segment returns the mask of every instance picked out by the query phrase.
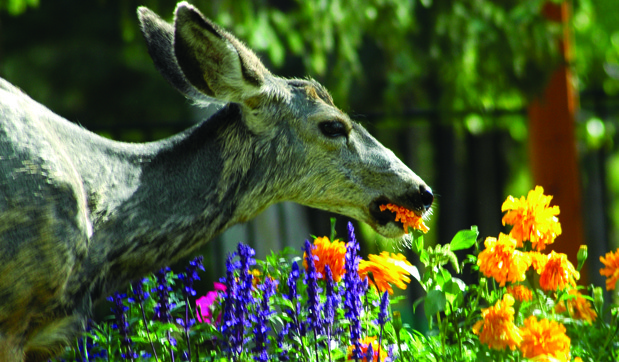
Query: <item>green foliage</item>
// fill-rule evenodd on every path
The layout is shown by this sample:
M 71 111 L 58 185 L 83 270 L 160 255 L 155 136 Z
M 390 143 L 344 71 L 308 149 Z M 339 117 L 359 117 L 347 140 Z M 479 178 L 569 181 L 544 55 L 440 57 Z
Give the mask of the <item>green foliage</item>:
M 21 14 L 26 11 L 29 6 L 35 8 L 39 6 L 39 0 L 0 0 L 0 11 L 5 10 L 12 16 L 16 16 Z
M 446 264 L 453 266 L 452 249 L 479 248 L 477 227 L 457 232 L 450 245 L 439 247 L 424 247 L 422 237 L 414 235 L 412 246 L 425 266 L 423 276 L 416 276 L 428 292 L 414 304 L 422 305 L 432 329 L 425 335 L 402 323 L 399 312 L 390 313 L 390 319 L 382 330 L 376 322 L 379 311 L 380 294 L 370 287 L 363 296 L 362 326 L 364 336 L 380 336 L 382 348 L 390 351 L 398 360 L 431 361 L 506 361 L 523 360 L 521 352 L 507 348 L 493 349 L 480 340 L 473 327 L 481 318 L 481 312 L 504 298 L 507 289 L 490 285 L 485 277 L 480 276 L 479 282 L 467 285 L 445 268 Z M 533 315 L 562 323 L 571 342 L 571 358 L 580 357 L 585 361 L 615 361 L 619 356 L 619 306 L 611 305 L 604 308 L 604 302 L 597 288 L 580 288 L 585 300 L 593 302 L 593 308 L 599 316 L 609 315 L 610 321 L 598 316 L 592 323 L 580 320 L 578 316 L 559 312 L 554 306 L 570 302 L 576 297 L 564 290 L 546 292 L 536 289 L 532 301 L 517 301 L 515 306 L 514 323 L 521 326 L 526 316 Z M 177 289 L 170 293 L 171 301 L 177 304 L 172 311 L 174 323 L 155 322 L 150 318 L 156 303 L 152 296 L 142 305 L 148 319 L 142 317 L 142 307 L 137 303 L 126 303 L 129 326 L 133 333 L 131 340 L 141 360 L 154 361 L 152 344 L 159 360 L 171 360 L 173 353 L 178 359 L 188 347 L 183 330 L 178 321 L 184 318 L 185 306 L 183 298 L 177 290 L 181 287 L 176 275 L 169 273 L 167 281 Z M 275 312 L 269 316 L 269 357 L 272 361 L 284 350 L 279 347 L 277 334 L 288 323 L 295 323 L 295 314 L 301 322 L 307 320 L 307 288 L 301 275 L 298 286 L 299 304 L 287 299 L 287 283 L 293 261 L 302 262 L 295 250 L 287 248 L 279 252 L 272 252 L 264 261 L 258 260 L 253 274 L 256 283 L 260 285 L 268 278 L 278 281 L 277 291 L 269 303 Z M 341 305 L 336 312 L 331 331 L 340 331 L 335 335 L 299 334 L 289 330 L 286 354 L 300 361 L 349 361 L 348 352 L 350 323 Z M 68 360 L 121 361 L 122 337 L 114 326 L 115 322 L 110 318 L 91 328 L 63 357 Z M 196 323 L 187 334 L 192 348 L 192 361 L 231 361 L 216 341 L 224 339 L 217 324 Z M 250 361 L 257 357 L 250 351 L 254 337 L 250 328 L 246 335 L 248 343 L 241 354 L 232 359 L 236 361 Z M 222 313 L 221 294 L 213 305 L 214 319 Z M 145 290 L 156 289 L 157 279 L 151 276 L 144 286 Z M 324 281 L 320 281 L 321 302 L 325 302 Z M 261 288 L 253 288 L 252 292 L 257 300 L 261 299 Z M 474 255 L 469 255 L 462 264 L 478 262 Z M 189 305 L 191 318 L 195 318 L 196 311 Z M 250 313 L 259 313 L 255 306 L 249 306 Z M 397 304 L 403 298 L 394 298 L 390 303 Z M 338 282 L 337 287 L 341 293 L 345 286 Z M 594 293 L 592 299 L 587 292 Z M 324 345 L 329 340 L 329 348 Z
M 329 1 L 311 0 L 298 1 L 284 8 L 270 7 L 260 2 L 244 0 L 237 2 L 220 1 L 212 2 L 197 1 L 197 5 L 222 24 L 247 41 L 251 47 L 267 54 L 271 63 L 276 66 L 284 64 L 287 57 L 300 58 L 307 72 L 327 84 L 340 104 L 351 100 L 349 93 L 354 84 L 375 97 L 376 89 L 380 89 L 387 104 L 401 108 L 413 102 L 434 107 L 446 105 L 450 108 L 474 107 L 484 109 L 499 107 L 517 108 L 523 104 L 522 94 L 528 94 L 542 86 L 545 76 L 556 64 L 557 29 L 541 16 L 540 8 L 544 1 L 509 2 L 454 0 L 437 2 L 423 1 L 419 3 L 406 0 L 357 0 L 353 3 L 336 0 Z
M 573 26 L 575 39 L 575 67 L 578 77 L 580 89 L 602 90 L 609 95 L 619 95 L 619 29 L 617 21 L 619 17 L 619 9 L 615 0 L 579 0 L 574 2 Z
M 352 2 L 340 0 L 299 0 L 287 3 L 218 0 L 214 1 L 196 0 L 194 4 L 205 13 L 246 41 L 248 45 L 264 56 L 265 61 L 285 76 L 311 75 L 326 84 L 333 92 L 338 104 L 348 105 L 366 112 L 387 107 L 396 110 L 411 106 L 435 108 L 447 113 L 458 110 L 518 109 L 545 84 L 546 78 L 560 60 L 557 53 L 558 39 L 563 33 L 560 27 L 544 18 L 541 9 L 546 0 L 511 2 L 484 0 L 411 1 L 407 0 L 356 0 Z M 603 89 L 609 94 L 617 94 L 619 90 L 619 33 L 616 20 L 619 14 L 614 0 L 579 0 L 574 2 L 573 28 L 576 41 L 574 66 L 580 82 L 580 88 Z M 120 36 L 125 42 L 125 66 L 141 68 L 148 63 L 142 46 L 135 46 L 139 33 L 134 6 L 129 2 L 116 3 L 110 0 L 105 6 L 116 13 L 107 19 L 108 24 L 117 24 Z M 39 0 L 0 0 L 0 9 L 14 16 L 23 14 L 28 7 L 39 8 Z M 151 0 L 146 4 L 171 21 L 173 3 Z M 486 120 L 478 117 L 469 119 L 479 127 Z M 302 65 L 303 70 L 295 69 L 294 65 Z M 67 6 L 65 13 L 70 13 L 72 8 Z

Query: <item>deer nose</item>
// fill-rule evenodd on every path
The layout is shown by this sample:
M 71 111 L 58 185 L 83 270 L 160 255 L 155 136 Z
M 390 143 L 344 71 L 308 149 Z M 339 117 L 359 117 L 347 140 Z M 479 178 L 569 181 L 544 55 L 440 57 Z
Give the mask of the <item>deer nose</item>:
M 431 188 L 427 186 L 423 185 L 422 184 L 419 188 L 420 196 L 421 194 L 421 199 L 424 210 L 428 210 L 431 206 L 433 202 L 434 198 Z

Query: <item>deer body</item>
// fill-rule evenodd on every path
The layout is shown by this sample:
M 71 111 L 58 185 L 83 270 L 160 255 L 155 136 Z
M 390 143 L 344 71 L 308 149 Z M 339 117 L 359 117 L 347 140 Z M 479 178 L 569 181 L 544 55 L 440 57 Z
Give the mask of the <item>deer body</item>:
M 287 80 L 270 75 L 255 55 L 232 36 L 210 22 L 188 3 L 179 3 L 172 26 L 144 7 L 138 11 L 151 56 L 164 77 L 183 94 L 201 103 L 217 99 L 226 104 L 211 118 L 184 132 L 165 140 L 143 144 L 129 144 L 104 139 L 54 114 L 0 78 L 0 361 L 43 361 L 57 353 L 81 331 L 94 302 L 143 275 L 185 256 L 229 227 L 252 218 L 273 203 L 287 200 L 343 214 L 368 223 L 382 234 L 393 238 L 403 233 L 391 214 L 378 211 L 378 204 L 392 202 L 423 214 L 433 201 L 430 189 L 389 151 L 334 106 L 328 93 L 313 80 Z

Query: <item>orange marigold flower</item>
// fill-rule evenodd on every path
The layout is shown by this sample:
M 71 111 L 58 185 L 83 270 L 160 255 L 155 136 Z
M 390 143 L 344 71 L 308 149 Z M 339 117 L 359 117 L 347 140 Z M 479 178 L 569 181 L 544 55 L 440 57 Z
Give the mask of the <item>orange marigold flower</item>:
M 484 243 L 486 248 L 478 255 L 477 265 L 480 266 L 480 271 L 487 277 L 492 277 L 499 282 L 501 287 L 507 282 L 515 282 L 524 281 L 526 278 L 525 272 L 529 268 L 531 261 L 528 254 L 516 250 L 516 240 L 508 235 L 501 233 L 498 240 L 492 237 L 487 237 Z
M 366 337 L 360 341 L 361 347 L 361 355 L 364 357 L 359 361 L 367 362 L 367 350 L 369 345 L 372 344 L 373 357 L 373 361 L 377 361 L 380 353 L 380 360 L 385 361 L 388 356 L 387 352 L 386 352 L 381 348 L 376 340 L 376 337 Z M 348 360 L 355 360 L 352 356 L 352 351 L 353 353 L 354 346 L 348 346 Z
M 505 294 L 502 300 L 498 301 L 494 306 L 487 308 L 481 310 L 483 320 L 478 321 L 472 328 L 473 332 L 479 336 L 480 342 L 486 344 L 491 348 L 501 350 L 508 346 L 512 351 L 519 345 L 522 340 L 518 327 L 513 323 L 514 319 L 514 299 L 510 294 Z
M 547 244 L 553 243 L 555 238 L 562 233 L 560 224 L 557 217 L 560 211 L 558 206 L 548 207 L 552 197 L 543 194 L 544 189 L 540 186 L 536 186 L 534 190 L 529 191 L 526 200 L 523 195 L 519 200 L 509 196 L 503 204 L 502 209 L 503 212 L 507 211 L 502 220 L 503 225 L 509 224 L 513 226 L 510 235 L 517 240 L 519 248 L 525 240 L 530 240 L 534 248 L 539 251 L 544 250 Z
M 600 269 L 600 274 L 607 277 L 606 282 L 606 287 L 607 291 L 614 290 L 619 279 L 619 248 L 614 252 L 610 252 L 606 253 L 604 257 L 600 257 L 600 261 L 604 264 L 604 268 Z
M 404 231 L 408 233 L 408 227 L 419 230 L 425 233 L 430 229 L 424 224 L 423 219 L 412 211 L 407 209 L 403 207 L 392 204 L 388 204 L 386 205 L 380 205 L 379 207 L 381 211 L 389 210 L 396 213 L 395 222 L 400 221 L 404 226 Z
M 534 251 L 530 251 L 532 252 L 528 252 L 528 254 L 531 260 L 531 265 L 536 272 L 540 275 L 548 261 L 549 255 Z
M 507 292 L 511 295 L 517 300 L 521 302 L 526 301 L 531 301 L 532 299 L 532 291 L 523 285 L 511 285 L 507 287 Z
M 589 300 L 585 299 L 580 292 L 576 289 L 571 289 L 568 293 L 575 296 L 575 297 L 561 302 L 555 305 L 555 313 L 562 313 L 568 311 L 571 318 L 579 320 L 582 320 L 590 325 L 597 318 L 597 314 L 593 308 Z
M 567 255 L 562 253 L 557 253 L 552 251 L 540 275 L 539 285 L 542 289 L 548 291 L 553 291 L 565 289 L 568 285 L 573 287 L 577 286 L 575 280 L 579 279 L 580 275 L 578 271 L 576 271 L 572 263 L 567 259 Z
M 332 242 L 331 243 L 328 237 L 317 237 L 312 244 L 316 247 L 312 251 L 313 255 L 319 259 L 315 261 L 316 270 L 322 275 L 321 280 L 326 278 L 324 270 L 326 264 L 330 268 L 335 282 L 339 282 L 344 274 L 345 270 L 344 266 L 345 262 L 346 247 L 344 242 L 342 242 L 337 239 Z M 304 252 L 303 261 L 303 266 L 307 269 L 306 255 Z
M 414 267 L 406 259 L 404 255 L 400 254 L 391 254 L 383 250 L 380 255 L 368 254 L 368 260 L 360 260 L 358 273 L 362 280 L 366 278 L 370 272 L 378 289 L 382 293 L 386 290 L 393 295 L 393 290 L 390 284 L 394 284 L 401 289 L 406 289 L 407 285 L 404 283 L 409 283 L 410 279 L 407 275 L 412 274 L 406 269 Z M 374 282 L 369 284 L 374 286 Z
M 569 361 L 570 345 L 571 341 L 567 335 L 565 327 L 561 324 L 557 322 L 544 319 L 538 321 L 535 316 L 531 316 L 524 321 L 524 325 L 521 329 L 522 339 L 520 346 L 520 350 L 525 358 L 535 358 L 535 361 Z

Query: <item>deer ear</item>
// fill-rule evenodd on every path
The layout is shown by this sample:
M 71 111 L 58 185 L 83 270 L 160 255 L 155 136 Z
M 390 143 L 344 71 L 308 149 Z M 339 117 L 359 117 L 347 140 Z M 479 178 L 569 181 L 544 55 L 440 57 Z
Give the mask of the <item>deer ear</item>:
M 196 100 L 209 100 L 205 96 L 192 85 L 185 77 L 178 64 L 174 55 L 173 41 L 174 37 L 174 27 L 162 19 L 156 14 L 148 8 L 142 6 L 138 8 L 138 16 L 140 23 L 142 33 L 146 41 L 148 50 L 156 68 L 172 86 L 188 98 Z
M 185 2 L 181 2 L 176 6 L 174 24 L 174 55 L 186 79 L 196 88 L 207 95 L 228 102 L 241 102 L 253 96 L 257 95 L 265 81 L 265 77 L 271 75 L 256 55 L 233 36 L 207 19 L 196 9 L 191 5 Z

